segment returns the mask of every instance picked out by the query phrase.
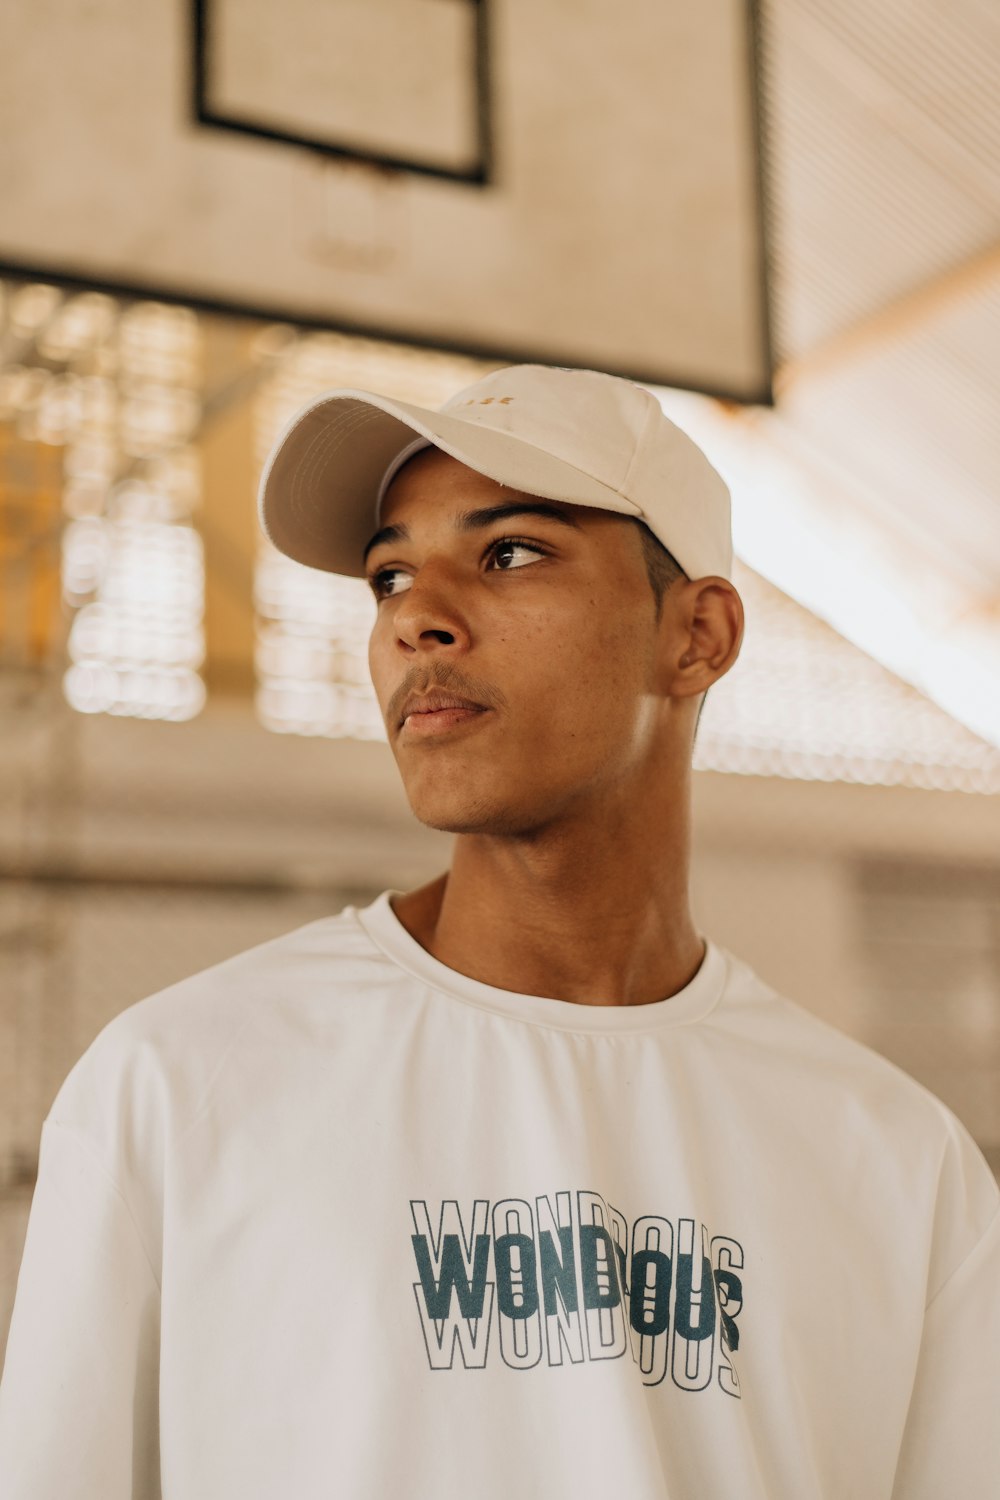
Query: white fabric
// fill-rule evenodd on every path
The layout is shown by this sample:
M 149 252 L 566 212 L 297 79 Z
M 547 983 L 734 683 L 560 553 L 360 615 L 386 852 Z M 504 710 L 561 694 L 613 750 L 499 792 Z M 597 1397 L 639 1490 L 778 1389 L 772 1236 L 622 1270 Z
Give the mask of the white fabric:
M 1000 1195 L 982 1156 L 951 1113 L 894 1067 L 781 997 L 713 941 L 694 980 L 676 996 L 644 1007 L 591 1007 L 507 992 L 463 978 L 431 958 L 402 928 L 384 893 L 372 906 L 309 924 L 132 1006 L 108 1025 L 68 1075 L 47 1118 L 0 1399 L 0 1494 L 7 1500 L 331 1500 L 621 1496 L 685 1500 L 995 1500 L 1000 1484 Z

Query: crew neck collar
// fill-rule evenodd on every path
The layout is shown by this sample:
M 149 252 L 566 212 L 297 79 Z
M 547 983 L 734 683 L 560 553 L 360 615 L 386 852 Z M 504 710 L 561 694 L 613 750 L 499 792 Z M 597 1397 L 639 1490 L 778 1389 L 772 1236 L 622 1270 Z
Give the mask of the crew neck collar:
M 655 1030 L 698 1021 L 710 1012 L 721 997 L 727 973 L 725 953 L 709 939 L 704 939 L 707 951 L 697 972 L 682 990 L 665 999 L 640 1005 L 591 1005 L 505 990 L 468 977 L 440 962 L 413 938 L 392 909 L 389 898 L 403 893 L 387 889 L 366 907 L 352 911 L 355 918 L 371 940 L 390 960 L 430 987 L 474 1007 L 530 1023 L 569 1032 L 618 1033 Z

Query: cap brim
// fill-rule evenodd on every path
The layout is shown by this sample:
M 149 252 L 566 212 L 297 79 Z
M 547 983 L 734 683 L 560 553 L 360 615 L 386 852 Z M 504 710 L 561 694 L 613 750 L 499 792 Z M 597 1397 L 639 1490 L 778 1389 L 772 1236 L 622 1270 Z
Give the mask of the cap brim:
M 262 530 L 279 550 L 307 566 L 350 576 L 364 577 L 364 550 L 377 527 L 376 502 L 383 477 L 396 457 L 419 435 L 464 464 L 502 484 L 532 495 L 638 516 L 640 509 L 608 486 L 563 461 L 510 434 L 456 416 L 385 398 L 368 392 L 346 389 L 326 393 L 297 414 L 273 447 L 259 483 L 258 510 Z

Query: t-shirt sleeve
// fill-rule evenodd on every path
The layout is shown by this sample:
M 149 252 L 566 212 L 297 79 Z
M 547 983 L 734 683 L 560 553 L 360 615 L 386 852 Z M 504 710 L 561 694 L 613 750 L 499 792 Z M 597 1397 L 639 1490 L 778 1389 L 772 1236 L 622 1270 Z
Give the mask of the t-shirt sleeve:
M 891 1500 L 939 1500 L 950 1495 L 965 1500 L 995 1500 L 1000 1493 L 1000 1422 L 997 1415 L 1000 1386 L 1000 1215 L 998 1211 L 970 1252 L 935 1295 L 926 1309 L 918 1366 Z
M 0 1494 L 7 1500 L 159 1500 L 158 1383 L 160 1303 L 159 1286 L 126 1201 L 90 1146 L 73 1129 L 49 1119 L 42 1127 L 39 1173 L 31 1206 L 0 1391 Z

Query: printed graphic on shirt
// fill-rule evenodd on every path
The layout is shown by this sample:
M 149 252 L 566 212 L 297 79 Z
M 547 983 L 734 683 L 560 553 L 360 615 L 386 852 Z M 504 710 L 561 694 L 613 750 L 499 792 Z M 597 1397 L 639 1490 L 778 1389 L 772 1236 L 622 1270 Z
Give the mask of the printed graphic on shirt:
M 702 1391 L 714 1386 L 739 1399 L 740 1385 L 733 1357 L 741 1343 L 737 1320 L 743 1300 L 744 1249 L 734 1237 L 710 1234 L 696 1219 L 643 1215 L 631 1223 L 596 1192 L 565 1190 L 533 1199 L 476 1200 L 463 1209 L 457 1200 L 445 1200 L 433 1208 L 424 1200 L 410 1200 L 414 1232 L 411 1237 L 418 1278 L 413 1287 L 428 1360 L 432 1370 L 482 1369 L 490 1359 L 514 1370 L 575 1365 L 631 1355 L 646 1385 L 657 1385 L 668 1376 L 683 1391 Z

